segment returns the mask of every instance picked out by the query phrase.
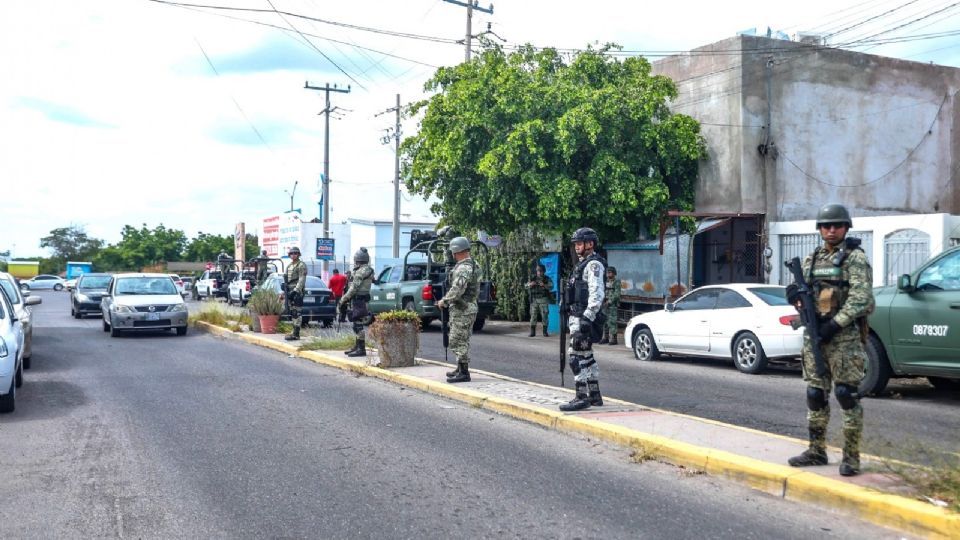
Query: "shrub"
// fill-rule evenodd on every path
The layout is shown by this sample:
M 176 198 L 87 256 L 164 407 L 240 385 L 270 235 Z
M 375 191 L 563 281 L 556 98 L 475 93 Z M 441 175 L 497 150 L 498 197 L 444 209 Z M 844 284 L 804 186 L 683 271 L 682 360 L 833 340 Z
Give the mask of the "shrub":
M 247 306 L 251 312 L 257 315 L 281 315 L 284 310 L 284 303 L 280 298 L 280 296 L 273 291 L 261 288 L 255 288 L 248 301 Z

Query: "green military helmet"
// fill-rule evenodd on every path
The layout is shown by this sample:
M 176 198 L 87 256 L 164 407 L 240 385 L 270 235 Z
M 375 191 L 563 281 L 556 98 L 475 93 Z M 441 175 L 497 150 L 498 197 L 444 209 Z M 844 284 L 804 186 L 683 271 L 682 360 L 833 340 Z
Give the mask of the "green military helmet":
M 470 241 L 466 238 L 461 236 L 454 238 L 450 241 L 449 247 L 450 251 L 455 254 L 464 251 L 470 251 Z
M 295 246 L 288 249 L 288 255 L 294 254 L 301 255 L 301 252 L 299 247 Z
M 354 264 L 369 264 L 370 258 L 367 249 L 362 246 L 354 255 Z
M 852 220 L 848 211 L 843 205 L 836 203 L 831 203 L 823 206 L 819 211 L 817 215 L 816 226 L 819 229 L 822 224 L 833 223 L 845 223 L 848 229 L 852 228 Z
M 608 273 L 612 273 L 613 275 L 617 275 L 617 271 L 616 267 L 612 266 L 608 266 L 606 270 Z

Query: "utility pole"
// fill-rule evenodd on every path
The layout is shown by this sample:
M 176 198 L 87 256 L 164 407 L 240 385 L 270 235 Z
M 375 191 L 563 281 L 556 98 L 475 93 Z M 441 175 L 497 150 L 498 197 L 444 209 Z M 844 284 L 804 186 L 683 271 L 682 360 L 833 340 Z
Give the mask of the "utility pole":
M 389 144 L 393 139 L 395 146 L 394 196 L 393 229 L 393 245 L 392 258 L 399 258 L 399 246 L 400 228 L 399 224 L 400 208 L 400 193 L 399 189 L 400 175 L 399 147 L 401 134 L 400 118 L 401 114 L 400 95 L 396 94 L 396 106 L 377 114 L 376 116 L 390 112 L 396 112 L 395 128 L 386 128 L 387 134 L 380 139 L 383 144 Z
M 284 190 L 284 191 L 290 195 L 290 211 L 292 212 L 294 209 L 294 197 L 297 186 L 299 182 L 295 180 L 295 182 L 293 186 L 292 191 Z
M 349 93 L 351 89 L 349 84 L 346 89 L 338 88 L 336 84 L 331 87 L 328 82 L 322 87 L 310 85 L 309 81 L 306 81 L 304 88 L 314 90 L 323 90 L 325 93 L 325 108 L 320 114 L 325 115 L 324 142 L 324 152 L 323 175 L 322 193 L 323 203 L 323 238 L 329 238 L 329 225 L 330 221 L 329 204 L 329 184 L 330 180 L 329 169 L 329 126 L 330 114 L 335 110 L 331 108 L 330 99 L 330 92 Z M 328 266 L 328 261 L 323 260 L 323 272 L 326 273 Z
M 461 6 L 467 8 L 467 15 L 465 41 L 465 62 L 469 62 L 471 58 L 472 32 L 472 20 L 473 10 L 481 11 L 493 15 L 493 6 L 491 3 L 488 9 L 478 6 L 478 0 L 467 0 L 467 2 L 463 2 L 456 0 L 443 0 L 446 2 Z

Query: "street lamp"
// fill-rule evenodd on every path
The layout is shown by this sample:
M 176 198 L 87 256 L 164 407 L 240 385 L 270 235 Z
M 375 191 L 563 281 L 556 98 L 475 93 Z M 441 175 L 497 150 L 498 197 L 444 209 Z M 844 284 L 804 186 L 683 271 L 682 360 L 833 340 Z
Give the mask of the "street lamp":
M 290 211 L 292 212 L 294 209 L 294 197 L 298 181 L 295 181 L 292 191 L 286 190 L 285 188 L 284 192 L 290 195 Z

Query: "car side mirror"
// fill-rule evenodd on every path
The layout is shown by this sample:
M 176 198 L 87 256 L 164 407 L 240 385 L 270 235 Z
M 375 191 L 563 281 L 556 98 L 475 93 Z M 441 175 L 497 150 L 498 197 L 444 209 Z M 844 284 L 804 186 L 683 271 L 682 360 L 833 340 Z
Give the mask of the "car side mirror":
M 38 297 L 30 296 L 25 295 L 24 301 L 27 306 L 37 305 L 42 303 L 42 298 Z
M 910 275 L 904 274 L 899 277 L 897 282 L 897 286 L 900 291 L 907 292 L 912 292 L 916 289 L 911 283 Z
M 674 312 L 676 308 L 676 307 L 675 303 L 666 303 L 664 306 L 665 311 L 670 312 Z

